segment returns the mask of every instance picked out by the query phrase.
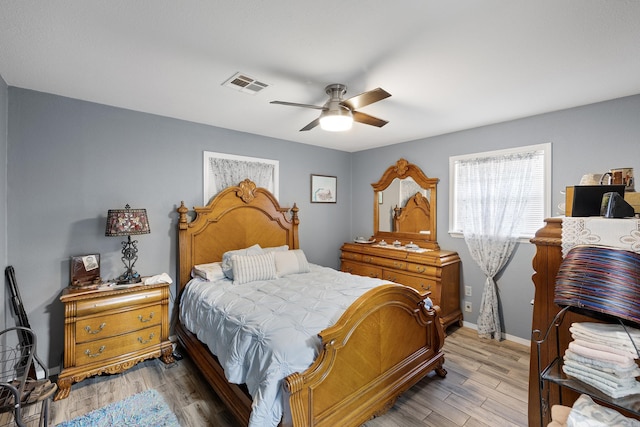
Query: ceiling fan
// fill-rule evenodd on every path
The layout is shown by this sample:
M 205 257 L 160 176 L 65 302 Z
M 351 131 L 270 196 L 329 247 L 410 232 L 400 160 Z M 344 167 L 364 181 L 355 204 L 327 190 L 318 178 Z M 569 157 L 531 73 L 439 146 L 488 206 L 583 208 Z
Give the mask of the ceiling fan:
M 299 131 L 308 131 L 319 125 L 325 130 L 332 131 L 344 131 L 350 129 L 353 121 L 369 125 L 380 127 L 385 125 L 389 122 L 355 110 L 379 101 L 391 96 L 392 95 L 380 88 L 373 89 L 345 100 L 342 100 L 347 88 L 344 84 L 331 84 L 325 87 L 325 91 L 329 96 L 329 100 L 322 106 L 281 101 L 271 101 L 270 104 L 276 104 L 322 110 L 320 116 L 305 126 Z

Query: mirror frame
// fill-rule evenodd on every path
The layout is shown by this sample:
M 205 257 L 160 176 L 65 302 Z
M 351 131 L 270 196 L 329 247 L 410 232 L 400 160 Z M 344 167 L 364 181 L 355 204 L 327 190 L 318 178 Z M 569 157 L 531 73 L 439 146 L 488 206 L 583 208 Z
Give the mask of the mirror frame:
M 374 219 L 374 238 L 377 240 L 392 240 L 386 243 L 391 243 L 395 240 L 401 241 L 404 244 L 412 242 L 423 248 L 435 249 L 439 249 L 437 241 L 437 188 L 438 178 L 430 178 L 425 175 L 419 167 L 414 164 L 410 163 L 405 159 L 401 158 L 393 165 L 386 170 L 378 182 L 371 184 L 374 191 Z M 406 232 L 379 231 L 379 220 L 378 197 L 379 193 L 387 188 L 396 178 L 401 179 L 410 177 L 421 187 L 430 191 L 430 196 L 429 200 L 430 208 L 430 222 L 429 226 L 430 234 L 426 234 Z

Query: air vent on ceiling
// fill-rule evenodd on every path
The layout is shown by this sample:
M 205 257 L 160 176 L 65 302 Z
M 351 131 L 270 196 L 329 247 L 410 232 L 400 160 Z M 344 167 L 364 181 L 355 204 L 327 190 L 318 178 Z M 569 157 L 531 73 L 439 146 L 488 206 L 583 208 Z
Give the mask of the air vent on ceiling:
M 237 73 L 223 83 L 223 87 L 224 86 L 246 93 L 251 94 L 255 94 L 260 91 L 268 87 L 268 84 L 258 81 L 246 75 L 246 74 Z

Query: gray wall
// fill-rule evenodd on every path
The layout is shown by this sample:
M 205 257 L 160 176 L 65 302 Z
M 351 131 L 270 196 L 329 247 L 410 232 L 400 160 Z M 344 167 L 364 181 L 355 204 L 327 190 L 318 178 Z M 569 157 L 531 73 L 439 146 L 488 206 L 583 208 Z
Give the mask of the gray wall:
M 8 121 L 8 87 L 1 75 L 0 78 L 0 261 L 2 266 L 7 265 L 7 188 L 6 184 L 7 180 L 7 171 Z M 5 310 L 5 303 L 7 291 L 7 287 L 3 286 L 0 292 L 0 305 L 1 309 L 0 322 L 0 330 L 4 329 L 7 322 L 7 317 L 10 313 L 10 310 Z M 4 281 L 0 280 L 3 284 Z
M 469 255 L 463 240 L 448 235 L 449 181 L 448 157 L 456 155 L 551 142 L 553 155 L 552 176 L 553 215 L 558 215 L 557 205 L 565 200 L 562 192 L 566 186 L 578 184 L 583 174 L 591 172 L 601 173 L 615 167 L 634 167 L 640 173 L 640 95 L 615 100 L 444 135 L 355 153 L 352 160 L 353 193 L 352 235 L 370 235 L 373 231 L 371 183 L 376 182 L 387 167 L 402 157 L 421 167 L 427 176 L 440 178 L 438 189 L 438 216 L 437 237 L 441 247 L 459 252 L 462 262 L 461 296 L 465 285 L 473 286 L 473 297 L 463 297 L 473 302 L 473 313 L 465 315 L 465 321 L 476 324 L 485 278 Z M 531 264 L 536 248 L 528 242 L 517 245 L 513 258 L 497 281 L 504 317 L 504 330 L 508 334 L 528 340 L 530 336 L 532 308 L 530 302 L 535 292 L 531 278 L 533 271 Z
M 461 286 L 472 285 L 474 312 L 464 319 L 475 324 L 485 278 L 469 256 L 463 240 L 448 236 L 449 156 L 547 142 L 553 143 L 553 207 L 564 200 L 560 193 L 566 185 L 577 184 L 585 172 L 602 172 L 613 167 L 633 167 L 640 171 L 640 95 L 582 107 L 351 154 L 283 141 L 10 87 L 0 83 L 0 152 L 6 161 L 0 161 L 0 174 L 7 177 L 7 191 L 0 187 L 0 228 L 4 238 L 0 256 L 15 267 L 27 312 L 40 341 L 40 354 L 47 359 L 50 367 L 58 369 L 63 348 L 63 309 L 58 297 L 69 281 L 69 256 L 97 252 L 102 255 L 102 277 L 113 277 L 121 272 L 120 239 L 104 237 L 106 210 L 129 204 L 148 209 L 152 233 L 138 237 L 140 256 L 137 266 L 142 275 L 166 272 L 176 278 L 175 208 L 182 199 L 189 207 L 202 204 L 202 151 L 215 151 L 280 160 L 280 201 L 282 205 L 299 204 L 301 220 L 300 243 L 311 262 L 338 268 L 341 242 L 372 233 L 372 182 L 376 182 L 386 168 L 402 156 L 421 167 L 428 176 L 440 178 L 438 202 L 438 241 L 442 247 L 460 252 L 463 265 Z M 531 263 L 535 250 L 530 243 L 521 243 L 498 282 L 507 334 L 529 340 L 533 292 Z M 338 204 L 310 204 L 309 199 L 309 175 L 313 173 L 338 176 Z
M 152 234 L 138 236 L 139 259 L 136 265 L 138 271 L 144 275 L 166 272 L 176 279 L 176 208 L 183 199 L 188 207 L 203 205 L 203 151 L 215 151 L 280 160 L 280 204 L 291 207 L 295 201 L 300 209 L 300 243 L 311 262 L 339 268 L 339 248 L 349 232 L 351 174 L 349 153 L 278 140 L 100 105 L 43 93 L 9 87 L 8 237 L 9 249 L 8 260 L 14 267 L 31 324 L 38 334 L 41 354 L 52 368 L 59 366 L 63 348 L 63 307 L 59 300 L 62 289 L 69 284 L 69 256 L 100 252 L 102 277 L 116 277 L 124 268 L 120 260 L 120 238 L 104 237 L 107 209 L 122 208 L 127 202 L 133 207 L 147 208 Z M 310 173 L 338 176 L 338 204 L 310 204 Z

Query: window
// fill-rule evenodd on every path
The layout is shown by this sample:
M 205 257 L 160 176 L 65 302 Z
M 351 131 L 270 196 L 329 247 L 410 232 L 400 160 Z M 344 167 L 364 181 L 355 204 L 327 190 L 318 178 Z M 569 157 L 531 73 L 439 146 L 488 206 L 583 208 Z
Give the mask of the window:
M 500 212 L 518 204 L 518 192 L 511 192 L 504 196 L 500 196 L 494 190 L 503 184 L 508 185 L 511 174 L 531 166 L 531 188 L 522 194 L 526 199 L 526 213 L 522 219 L 516 238 L 531 238 L 544 224 L 544 219 L 550 216 L 551 195 L 550 186 L 551 162 L 551 143 L 520 147 L 511 149 L 449 157 L 450 181 L 449 233 L 458 237 L 462 236 L 465 220 L 466 204 L 476 202 L 481 196 L 480 191 L 485 192 L 486 211 Z M 471 175 L 475 177 L 472 183 L 467 177 Z

